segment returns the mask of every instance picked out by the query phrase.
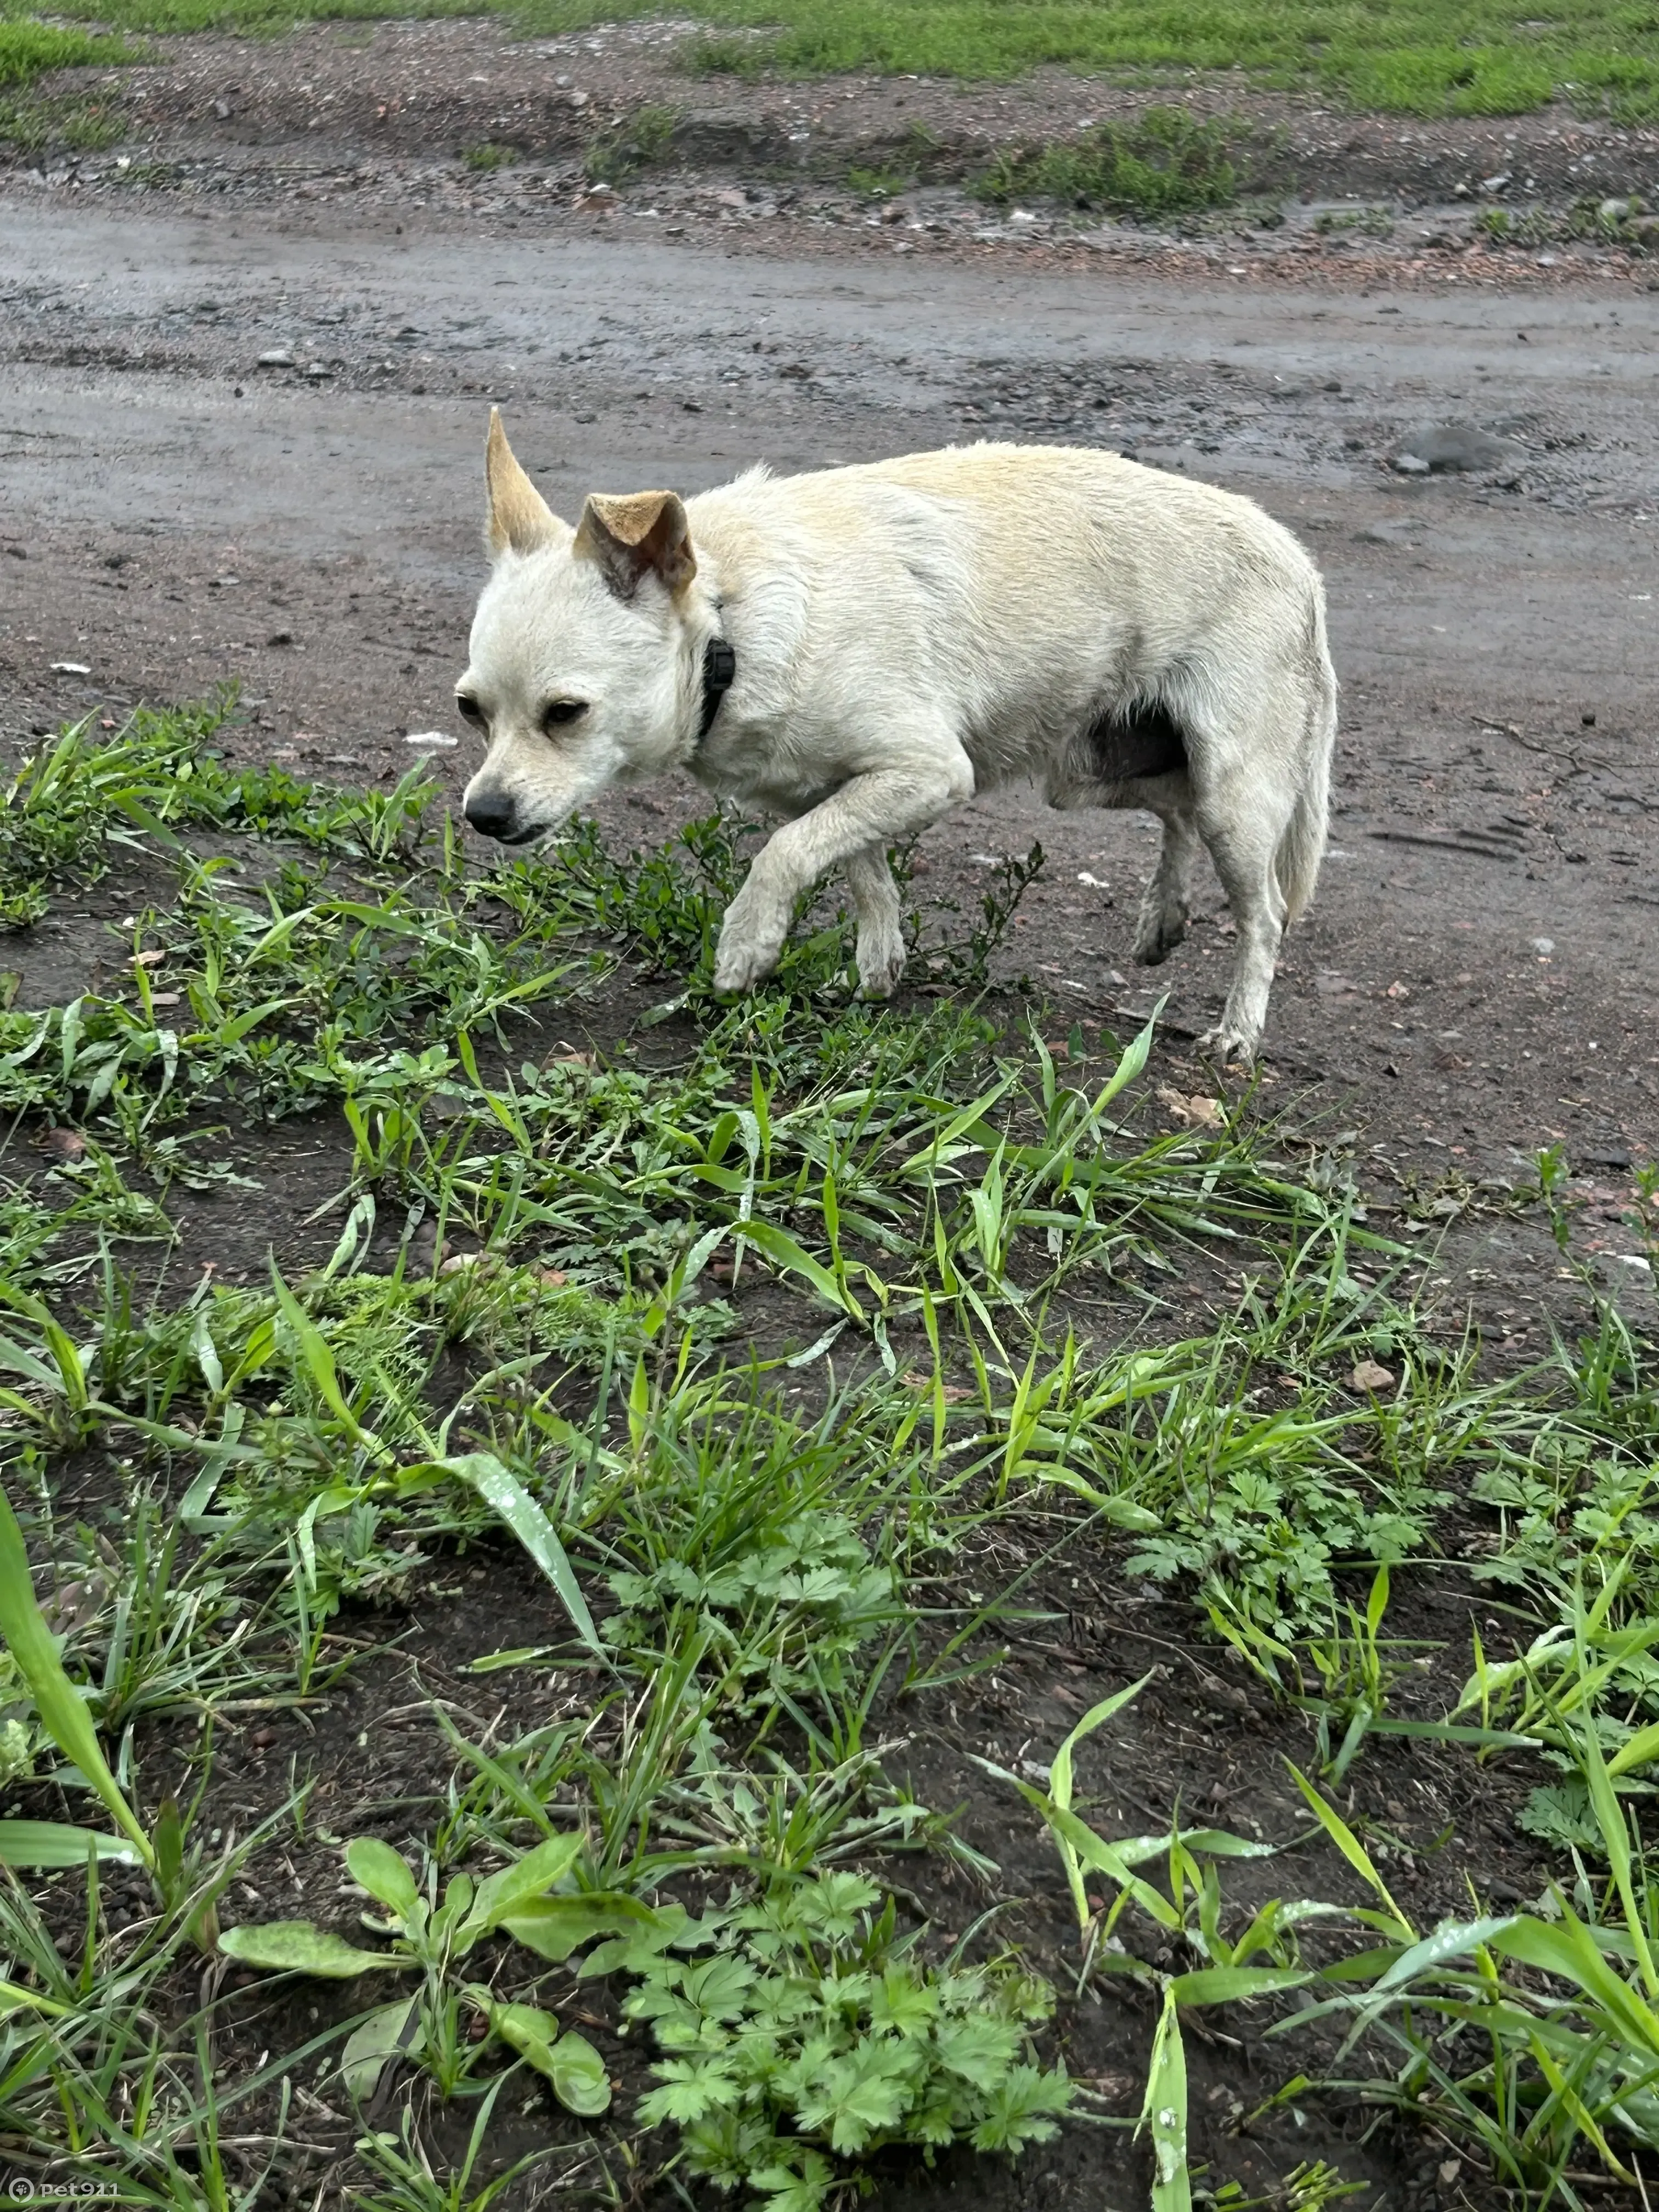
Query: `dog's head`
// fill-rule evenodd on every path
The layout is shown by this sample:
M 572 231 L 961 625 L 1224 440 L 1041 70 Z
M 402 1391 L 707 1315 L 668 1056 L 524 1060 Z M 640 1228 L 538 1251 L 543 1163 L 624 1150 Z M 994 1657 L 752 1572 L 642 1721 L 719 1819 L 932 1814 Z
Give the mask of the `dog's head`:
M 486 738 L 487 757 L 465 792 L 465 813 L 474 829 L 510 844 L 525 843 L 557 825 L 612 782 L 660 773 L 684 753 L 687 674 L 696 664 L 687 627 L 689 587 L 696 572 L 684 504 L 672 491 L 589 498 L 574 530 L 553 514 L 513 454 L 494 409 L 486 450 L 489 548 L 495 565 L 474 614 L 468 667 L 457 686 L 457 708 Z

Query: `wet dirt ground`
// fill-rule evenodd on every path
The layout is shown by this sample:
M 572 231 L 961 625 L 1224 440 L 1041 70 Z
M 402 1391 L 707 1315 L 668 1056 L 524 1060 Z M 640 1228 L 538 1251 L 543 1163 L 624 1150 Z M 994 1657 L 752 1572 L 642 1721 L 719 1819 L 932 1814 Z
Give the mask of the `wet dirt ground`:
M 447 24 L 307 33 L 273 46 L 187 40 L 120 83 L 150 103 L 131 140 L 77 164 L 17 158 L 0 177 L 0 734 L 9 754 L 66 718 L 241 685 L 234 750 L 330 779 L 390 782 L 425 754 L 459 793 L 472 747 L 449 702 L 483 567 L 481 460 L 488 402 L 501 404 L 520 456 L 567 515 L 590 489 L 703 488 L 759 459 L 786 473 L 989 434 L 1108 447 L 1251 494 L 1304 538 L 1325 570 L 1344 702 L 1332 844 L 1316 907 L 1285 945 L 1261 1079 L 1264 1101 L 1328 1134 L 1352 1129 L 1375 1221 L 1399 1226 L 1406 1203 L 1451 1221 L 1435 1282 L 1511 1365 L 1543 1352 L 1561 1259 L 1537 1214 L 1507 1206 L 1541 1146 L 1565 1145 L 1581 1249 L 1619 1296 L 1648 1297 L 1628 1203 L 1659 1131 L 1659 762 L 1653 720 L 1659 444 L 1653 412 L 1659 306 L 1640 257 L 1590 250 L 1502 255 L 1470 245 L 1456 186 L 1519 133 L 1554 187 L 1632 188 L 1652 150 L 1631 133 L 1561 143 L 1559 118 L 1426 133 L 1419 161 L 1391 126 L 1285 112 L 1334 166 L 1279 230 L 1175 241 L 1118 229 L 1092 243 L 1046 215 L 1024 228 L 944 183 L 908 194 L 895 223 L 827 186 L 797 201 L 744 137 L 597 197 L 576 181 L 552 97 L 639 98 L 649 54 L 511 49 L 494 27 Z M 1157 1656 L 1173 1670 L 1136 1711 L 1146 1744 L 1227 1820 L 1295 1827 L 1277 1752 L 1302 1756 L 1300 1725 L 1258 1716 L 1190 1644 L 1190 1617 L 1118 1588 L 1054 1596 L 1057 1615 L 947 1729 L 932 1711 L 899 1764 L 941 1805 L 973 1785 L 967 1753 L 1016 1759 Z M 1018 915 L 1007 975 L 1028 975 L 1054 1024 L 1122 1028 L 1168 994 L 1157 1080 L 1186 1092 L 1214 1086 L 1189 1048 L 1219 1003 L 1231 944 L 1218 885 L 1203 876 L 1189 939 L 1156 975 L 1132 967 L 1127 939 L 1154 833 L 1137 817 L 1053 813 L 1021 791 L 982 796 L 923 841 L 925 888 L 975 899 L 996 860 L 1041 839 L 1048 864 Z M 1385 1748 L 1359 1769 L 1364 1807 L 1394 1825 L 1426 1921 L 1474 1858 L 1517 1897 L 1538 1879 L 1510 1823 L 1514 1789 Z M 309 1744 L 339 1785 L 334 1825 L 426 1784 L 434 1749 L 402 1747 L 386 1717 L 416 1694 L 393 1668 L 348 1683 Z M 434 1588 L 404 1653 L 427 1689 L 467 1694 L 466 1657 L 536 1632 L 537 1585 L 505 1554 L 489 1562 L 488 1601 Z M 1131 2203 L 1141 2168 L 1068 2137 L 1054 2154 L 891 2186 L 890 2208 L 971 2186 L 983 2204 Z M 1039 1899 L 1024 1936 L 1060 1971 L 1066 1900 L 1023 1815 L 988 1809 L 981 1786 L 968 1832 Z M 512 169 L 480 175 L 454 157 L 534 70 L 547 140 Z M 1087 2009 L 1066 2025 L 1073 2061 L 1124 2114 L 1139 2098 L 1121 2021 L 1099 2028 Z M 1433 2145 L 1372 2160 L 1348 2143 L 1343 2167 L 1408 2204 L 1456 2201 Z M 1441 226 L 1431 250 L 1402 213 L 1395 237 L 1318 233 L 1312 213 L 1379 184 Z M 1504 447 L 1478 473 L 1401 471 L 1427 426 L 1480 427 Z M 1447 1584 L 1401 1624 L 1448 1646 L 1425 1700 L 1461 1676 L 1469 1599 Z M 262 1744 L 228 1745 L 224 1790 L 264 1803 L 300 1738 L 285 1721 Z M 611 805 L 608 826 L 653 841 L 706 802 L 688 781 Z M 54 988 L 76 926 L 47 924 L 7 950 L 33 996 Z M 1224 2120 L 1250 2063 L 1223 2040 L 1195 2058 L 1195 2095 Z M 957 98 L 975 131 L 1042 121 L 1042 88 Z M 1223 2171 L 1268 2185 L 1297 2154 L 1282 2115 L 1256 2152 L 1226 2149 Z M 295 1130 L 287 1198 L 265 1225 L 281 1246 L 314 1198 Z M 838 127 L 849 145 L 901 127 L 890 85 Z M 729 96 L 783 118 L 807 93 L 766 87 Z M 425 143 L 406 96 L 424 72 L 440 115 Z M 1117 99 L 1066 79 L 1069 122 Z M 396 100 L 394 144 L 367 155 L 374 109 Z M 119 871 L 90 900 L 118 921 L 130 890 Z

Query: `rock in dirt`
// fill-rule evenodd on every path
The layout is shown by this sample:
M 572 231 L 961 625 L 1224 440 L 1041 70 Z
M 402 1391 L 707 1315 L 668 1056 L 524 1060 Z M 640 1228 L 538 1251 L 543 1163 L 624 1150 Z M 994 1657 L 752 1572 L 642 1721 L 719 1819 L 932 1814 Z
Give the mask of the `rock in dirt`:
M 1514 443 L 1467 423 L 1449 422 L 1420 427 L 1404 441 L 1392 459 L 1395 470 L 1403 473 L 1483 472 L 1512 464 L 1523 457 L 1522 449 Z
M 258 356 L 256 366 L 262 368 L 289 368 L 294 366 L 294 356 L 289 349 L 283 348 L 267 349 Z
M 1357 1391 L 1375 1392 L 1393 1386 L 1395 1378 L 1391 1371 L 1376 1361 L 1364 1360 L 1356 1364 L 1350 1376 L 1351 1386 Z

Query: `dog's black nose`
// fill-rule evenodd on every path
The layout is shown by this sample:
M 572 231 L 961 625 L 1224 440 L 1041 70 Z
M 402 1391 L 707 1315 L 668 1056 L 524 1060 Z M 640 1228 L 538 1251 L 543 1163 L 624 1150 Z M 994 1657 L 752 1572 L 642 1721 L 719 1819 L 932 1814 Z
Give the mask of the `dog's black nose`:
M 479 834 L 501 841 L 510 841 L 515 830 L 515 810 L 509 800 L 489 794 L 480 793 L 469 798 L 465 803 L 465 811 L 468 823 Z

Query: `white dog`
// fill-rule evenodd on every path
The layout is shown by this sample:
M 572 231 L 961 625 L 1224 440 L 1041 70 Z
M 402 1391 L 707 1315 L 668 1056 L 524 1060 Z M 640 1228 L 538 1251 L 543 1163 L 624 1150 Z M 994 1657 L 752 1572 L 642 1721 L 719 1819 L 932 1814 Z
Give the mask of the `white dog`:
M 486 455 L 492 574 L 477 610 L 457 706 L 489 742 L 464 804 L 476 830 L 513 844 L 545 834 L 609 786 L 685 766 L 712 790 L 783 817 L 725 916 L 713 979 L 718 989 L 750 989 L 775 967 L 797 897 L 828 869 L 842 871 L 857 912 L 857 969 L 866 997 L 891 993 L 905 958 L 887 848 L 991 785 L 1035 773 L 1054 806 L 1145 807 L 1164 822 L 1163 850 L 1137 920 L 1134 957 L 1155 965 L 1182 939 L 1198 841 L 1209 849 L 1236 919 L 1238 957 L 1223 1017 L 1205 1044 L 1249 1059 L 1261 1037 L 1281 930 L 1311 898 L 1324 847 L 1336 703 L 1320 576 L 1297 541 L 1249 501 L 1091 450 L 984 444 L 781 480 L 759 469 L 684 503 L 671 491 L 589 498 L 574 530 L 554 516 L 516 461 L 493 410 Z

